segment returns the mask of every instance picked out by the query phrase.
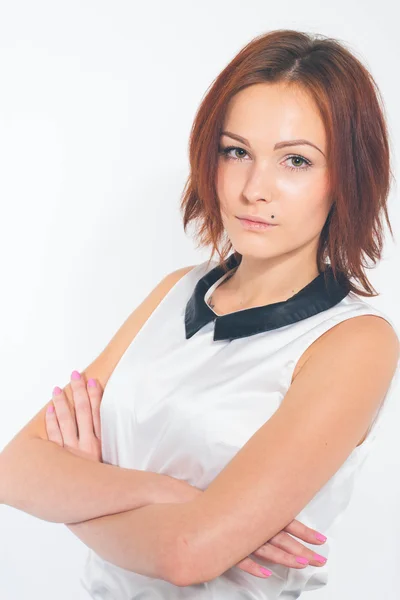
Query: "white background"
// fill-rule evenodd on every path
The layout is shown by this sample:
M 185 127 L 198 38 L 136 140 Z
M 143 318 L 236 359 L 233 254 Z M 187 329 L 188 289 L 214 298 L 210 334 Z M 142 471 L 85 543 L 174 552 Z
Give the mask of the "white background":
M 400 131 L 398 68 L 400 49 L 396 2 L 336 2 L 190 1 L 18 1 L 0 3 L 0 149 L 1 361 L 0 450 L 50 398 L 54 385 L 65 386 L 73 369 L 82 370 L 99 354 L 128 315 L 167 272 L 208 259 L 208 250 L 197 250 L 192 239 L 184 234 L 178 205 L 188 171 L 187 142 L 195 112 L 210 83 L 241 48 L 255 36 L 272 29 L 290 28 L 332 36 L 347 43 L 373 74 L 385 99 L 393 150 L 398 146 Z M 330 557 L 331 572 L 328 587 L 312 593 L 312 600 L 393 600 L 398 592 L 396 573 L 400 559 L 399 522 L 400 491 L 399 406 L 394 407 L 393 417 L 386 420 L 372 455 L 368 458 L 343 521 L 335 552 Z M 0 507 L 0 599 L 88 600 L 78 580 L 88 548 L 64 526 L 43 521 L 4 505 Z M 398 302 L 399 246 L 387 234 L 384 259 L 368 276 L 381 296 L 367 300 L 385 312 L 399 328 Z M 388 206 L 396 237 L 400 234 L 398 196 L 394 187 Z M 394 155 L 394 169 L 398 177 L 399 159 Z

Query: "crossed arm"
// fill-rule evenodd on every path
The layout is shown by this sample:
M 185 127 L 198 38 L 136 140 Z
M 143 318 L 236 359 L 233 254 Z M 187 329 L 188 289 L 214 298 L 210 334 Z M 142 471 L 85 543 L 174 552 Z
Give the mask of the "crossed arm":
M 177 548 L 181 535 L 182 517 L 185 513 L 182 509 L 188 503 L 161 503 L 146 506 L 120 513 L 101 517 L 75 524 L 65 525 L 79 538 L 104 559 L 121 567 L 149 577 L 165 580 L 179 585 L 169 567 L 170 563 L 174 562 L 174 573 L 179 572 L 180 568 Z
M 384 319 L 364 316 L 346 320 L 321 342 L 318 352 L 311 356 L 294 381 L 277 411 L 252 437 L 200 496 L 186 503 L 153 504 L 129 511 L 68 526 L 75 535 L 106 559 L 138 573 L 167 580 L 179 585 L 188 585 L 211 580 L 224 572 L 276 534 L 299 513 L 348 458 L 380 407 L 399 364 L 399 341 L 392 328 Z

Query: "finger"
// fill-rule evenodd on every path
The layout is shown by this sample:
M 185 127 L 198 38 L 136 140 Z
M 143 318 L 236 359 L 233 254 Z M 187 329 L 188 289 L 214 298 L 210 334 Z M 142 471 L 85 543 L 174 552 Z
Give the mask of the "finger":
M 317 535 L 319 536 L 323 535 L 314 529 L 307 527 L 305 524 L 295 519 L 290 523 L 283 530 L 308 543 L 319 545 L 323 544 L 326 540 L 326 536 L 324 540 L 318 539 Z
M 252 553 L 256 557 L 258 557 L 273 563 L 296 569 L 303 569 L 310 564 L 308 560 L 300 555 L 298 557 L 275 546 L 268 542 Z M 323 566 L 320 563 L 319 566 Z
M 94 436 L 92 410 L 86 385 L 84 380 L 78 371 L 73 371 L 71 375 L 71 379 L 70 383 L 73 394 L 79 440 L 82 446 L 89 446 Z
M 72 414 L 64 390 L 57 386 L 53 389 L 53 402 L 59 426 L 63 439 L 64 444 L 70 446 L 76 446 L 78 440 L 75 419 Z
M 245 572 L 246 572 L 257 577 L 266 578 L 270 577 L 272 574 L 271 570 L 264 567 L 248 557 L 247 557 L 235 565 L 237 567 Z M 266 572 L 261 571 L 262 568 Z
M 100 386 L 98 382 L 94 379 L 90 378 L 87 383 L 87 388 L 92 411 L 93 428 L 95 434 L 98 439 L 101 439 L 101 430 L 100 407 L 102 395 L 102 391 Z
M 47 408 L 45 416 L 45 420 L 47 435 L 49 440 L 54 442 L 63 447 L 63 438 L 59 426 L 56 414 L 53 403 L 50 402 Z
M 280 532 L 269 540 L 268 539 L 268 544 L 276 547 L 290 554 L 295 557 L 301 557 L 307 559 L 312 566 L 323 566 L 327 559 L 321 555 L 308 548 L 285 532 Z

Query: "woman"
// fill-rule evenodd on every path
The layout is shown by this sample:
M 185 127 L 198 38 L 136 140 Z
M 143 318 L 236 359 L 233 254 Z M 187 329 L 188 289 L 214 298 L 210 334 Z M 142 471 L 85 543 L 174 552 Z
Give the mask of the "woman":
M 296 563 L 287 532 L 300 537 L 300 522 L 309 528 L 302 540 L 317 545 L 311 531 L 331 532 L 350 500 L 355 478 L 372 445 L 399 362 L 399 339 L 389 318 L 359 297 L 376 295 L 363 270 L 362 253 L 377 261 L 382 253 L 382 212 L 389 224 L 386 202 L 390 186 L 389 146 L 385 121 L 372 76 L 348 50 L 335 41 L 290 30 L 277 30 L 258 37 L 245 46 L 215 80 L 198 110 L 190 139 L 191 172 L 182 201 L 185 228 L 195 220 L 200 246 L 212 246 L 211 260 L 174 272 L 109 374 L 101 401 L 101 386 L 86 390 L 84 379 L 75 371 L 70 388 L 75 407 L 77 428 L 63 393 L 52 397 L 56 412 L 46 414 L 47 439 L 89 458 L 132 470 L 163 474 L 190 485 L 194 495 L 154 503 L 132 510 L 67 525 L 91 548 L 81 583 L 95 599 L 168 598 L 269 599 L 298 598 L 301 592 L 326 585 L 328 566 L 310 548 L 300 548 L 304 564 Z M 92 407 L 93 423 L 83 406 Z M 329 542 L 323 546 L 325 558 L 329 553 Z

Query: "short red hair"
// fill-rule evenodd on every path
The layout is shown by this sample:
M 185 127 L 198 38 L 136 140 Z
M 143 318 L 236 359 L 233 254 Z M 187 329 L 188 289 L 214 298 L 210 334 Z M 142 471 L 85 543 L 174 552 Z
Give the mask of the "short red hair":
M 198 108 L 191 131 L 189 142 L 190 173 L 184 188 L 180 206 L 185 233 L 189 222 L 195 220 L 197 227 L 195 236 L 200 246 L 212 246 L 211 261 L 216 251 L 221 265 L 233 248 L 228 238 L 219 249 L 224 232 L 216 189 L 216 180 L 219 140 L 227 106 L 232 97 L 241 90 L 256 83 L 283 82 L 299 86 L 310 93 L 317 105 L 326 130 L 327 142 L 327 158 L 329 185 L 334 202 L 320 236 L 317 257 L 318 270 L 322 272 L 327 257 L 335 274 L 339 269 L 349 278 L 359 279 L 363 289 L 358 289 L 349 281 L 351 291 L 366 297 L 378 295 L 364 274 L 363 253 L 375 263 L 382 257 L 383 235 L 382 213 L 394 238 L 388 214 L 387 201 L 393 176 L 390 166 L 389 139 L 384 104 L 375 80 L 364 65 L 343 44 L 332 38 L 287 29 L 272 31 L 254 38 L 241 50 L 216 78 Z

